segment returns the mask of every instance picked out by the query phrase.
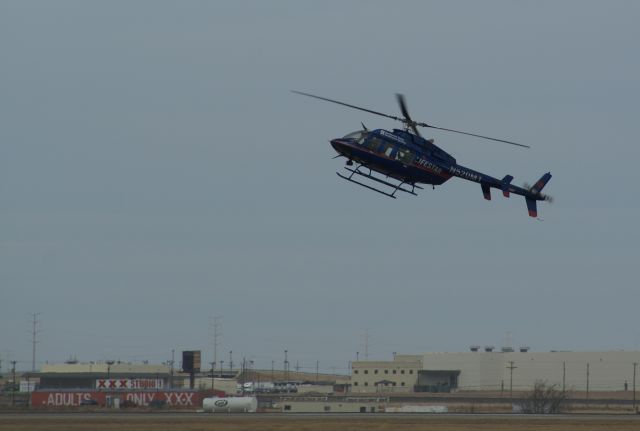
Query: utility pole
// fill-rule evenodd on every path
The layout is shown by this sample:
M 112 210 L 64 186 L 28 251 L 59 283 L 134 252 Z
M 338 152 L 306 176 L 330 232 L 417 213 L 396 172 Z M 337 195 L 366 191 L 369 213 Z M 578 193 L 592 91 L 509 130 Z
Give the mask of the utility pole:
M 318 383 L 319 377 L 319 362 L 317 359 L 316 364 L 316 383 Z M 635 368 L 634 369 L 635 371 Z
M 170 378 L 170 388 L 173 389 L 173 381 L 174 373 L 175 353 L 175 349 L 172 349 L 171 352 L 172 354 L 171 359 Z
M 565 396 L 566 384 L 566 361 L 563 361 L 563 366 L 562 385 L 562 390 L 563 400 Z
M 512 403 L 513 401 L 513 370 L 518 367 L 514 365 L 514 361 L 509 361 L 509 365 L 510 364 L 507 368 L 510 369 L 510 397 Z
M 288 370 L 288 351 L 286 350 L 284 350 L 284 367 L 285 381 L 287 381 L 287 383 L 289 379 Z
M 11 402 L 12 406 L 15 405 L 15 401 L 16 381 L 16 372 L 15 367 L 17 362 L 16 360 L 12 360 L 11 362 L 12 366 L 12 381 Z
M 586 399 L 588 402 L 589 398 L 589 387 L 590 369 L 590 365 L 587 361 L 586 368 Z
M 217 354 L 218 348 L 220 344 L 220 340 L 222 333 L 221 329 L 220 316 L 214 316 L 210 322 L 210 326 L 212 339 L 211 341 L 213 350 L 213 361 L 216 365 L 218 362 L 218 358 Z
M 37 336 L 40 332 L 38 329 L 38 322 L 37 317 L 43 313 L 37 312 L 39 313 L 32 313 L 32 372 L 36 371 L 35 365 L 36 361 L 36 352 Z
M 229 362 L 230 370 L 230 374 L 233 374 L 233 366 L 232 355 L 232 351 L 229 351 Z
M 214 378 L 215 368 L 216 362 L 214 361 L 212 362 L 210 362 L 211 366 L 211 386 L 212 394 L 213 396 L 214 384 Z
M 274 370 L 275 362 L 273 359 L 271 362 L 271 380 L 273 383 L 275 379 L 274 376 Z
M 242 390 L 242 396 L 244 396 L 245 390 L 246 376 L 245 378 L 246 368 L 246 360 L 244 356 L 241 363 L 241 381 L 242 387 L 241 392 Z
M 300 368 L 298 359 L 296 362 L 296 373 L 299 373 Z
M 639 363 L 635 362 L 633 364 L 633 411 L 636 412 L 636 369 Z

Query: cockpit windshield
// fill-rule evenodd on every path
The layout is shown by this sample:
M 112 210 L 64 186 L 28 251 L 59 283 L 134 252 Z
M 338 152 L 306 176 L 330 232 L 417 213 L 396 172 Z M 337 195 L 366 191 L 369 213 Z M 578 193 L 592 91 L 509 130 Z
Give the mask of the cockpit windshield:
M 362 144 L 364 141 L 367 135 L 368 131 L 364 130 L 360 130 L 360 131 L 353 132 L 346 135 L 341 139 L 351 139 L 355 140 L 358 144 Z

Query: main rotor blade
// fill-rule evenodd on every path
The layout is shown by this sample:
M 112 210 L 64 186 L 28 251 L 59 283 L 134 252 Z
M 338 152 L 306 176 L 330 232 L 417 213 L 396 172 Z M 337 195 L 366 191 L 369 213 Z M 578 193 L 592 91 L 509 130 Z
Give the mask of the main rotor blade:
M 402 113 L 405 118 L 405 124 L 409 126 L 417 136 L 421 136 L 416 126 L 416 122 L 412 120 L 406 106 L 405 97 L 401 94 L 397 93 L 396 96 Z
M 291 92 L 309 97 L 334 103 L 348 107 L 366 112 L 385 117 L 399 121 L 404 121 L 401 118 L 364 108 L 342 102 L 335 100 L 315 95 L 294 90 L 291 90 Z
M 526 148 L 530 148 L 530 146 L 510 141 L 494 138 L 476 134 L 461 131 L 450 129 L 433 126 L 425 123 L 417 123 L 419 126 L 457 133 L 485 139 L 509 144 Z
M 404 96 L 398 93 L 397 92 L 396 97 L 401 109 L 401 111 L 403 115 L 408 121 L 408 122 L 412 122 L 412 120 L 408 112 Z

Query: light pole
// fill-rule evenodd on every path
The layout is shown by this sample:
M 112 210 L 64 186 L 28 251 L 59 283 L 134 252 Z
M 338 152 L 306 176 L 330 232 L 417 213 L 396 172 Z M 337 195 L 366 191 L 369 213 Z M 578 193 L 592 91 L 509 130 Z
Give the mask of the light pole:
M 229 351 L 229 355 L 230 359 L 229 362 L 230 370 L 230 374 L 233 374 L 233 366 L 232 355 L 232 351 Z
M 220 376 L 222 379 L 223 375 L 223 368 L 224 360 L 221 360 L 220 363 Z
M 638 364 L 639 363 L 635 362 L 633 364 L 633 409 L 635 413 L 636 411 L 636 369 Z
M 288 351 L 286 350 L 284 350 L 284 365 L 285 379 L 287 386 L 287 393 L 288 391 L 288 382 L 289 378 L 288 367 L 289 362 L 288 361 Z
M 217 363 L 213 362 L 210 362 L 211 366 L 211 387 L 212 393 L 213 395 L 214 385 L 214 380 L 215 364 Z
M 112 365 L 116 362 L 113 360 L 108 360 L 106 361 L 107 367 L 107 388 L 109 396 L 108 397 L 108 407 L 111 407 L 111 394 L 110 387 L 111 389 L 110 375 L 110 371 L 111 365 Z
M 12 366 L 12 379 L 11 398 L 11 402 L 12 406 L 15 405 L 15 401 L 16 381 L 16 371 L 15 367 L 17 362 L 16 360 L 12 360 L 11 362 Z
M 108 360 L 106 361 L 107 367 L 107 379 L 109 382 L 110 378 L 110 370 L 111 366 L 116 362 L 113 360 Z
M 172 354 L 171 362 L 170 375 L 170 389 L 173 389 L 173 385 L 174 369 L 174 359 L 175 349 L 173 349 L 171 350 Z

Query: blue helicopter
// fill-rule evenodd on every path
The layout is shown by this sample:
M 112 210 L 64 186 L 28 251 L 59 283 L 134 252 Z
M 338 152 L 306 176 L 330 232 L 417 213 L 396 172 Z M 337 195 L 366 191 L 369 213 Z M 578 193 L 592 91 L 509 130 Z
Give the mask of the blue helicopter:
M 456 130 L 433 126 L 423 122 L 414 121 L 410 116 L 403 95 L 397 93 L 397 98 L 403 117 L 398 117 L 315 95 L 298 91 L 291 91 L 294 93 L 334 103 L 362 111 L 396 120 L 404 124 L 404 129 L 394 129 L 390 131 L 382 129 L 369 130 L 362 124 L 363 129 L 329 141 L 338 154 L 335 158 L 342 157 L 347 159 L 345 168 L 350 174 L 343 174 L 336 172 L 341 178 L 392 198 L 399 191 L 417 196 L 416 189 L 424 189 L 418 184 L 440 185 L 454 176 L 480 184 L 483 195 L 486 200 L 491 200 L 491 188 L 499 189 L 507 199 L 511 193 L 524 196 L 530 217 L 537 217 L 537 201 L 553 202 L 551 197 L 541 193 L 543 189 L 552 176 L 549 172 L 545 174 L 532 186 L 526 185 L 519 187 L 512 184 L 513 176 L 507 174 L 501 180 L 457 164 L 455 158 L 434 144 L 434 140 L 423 138 L 417 128 L 422 127 L 457 133 L 504 143 L 526 148 L 530 146 L 513 142 Z M 356 180 L 353 176 L 373 181 L 371 185 Z M 388 191 L 373 187 L 375 183 L 389 187 Z M 375 172 L 385 177 L 375 176 Z

